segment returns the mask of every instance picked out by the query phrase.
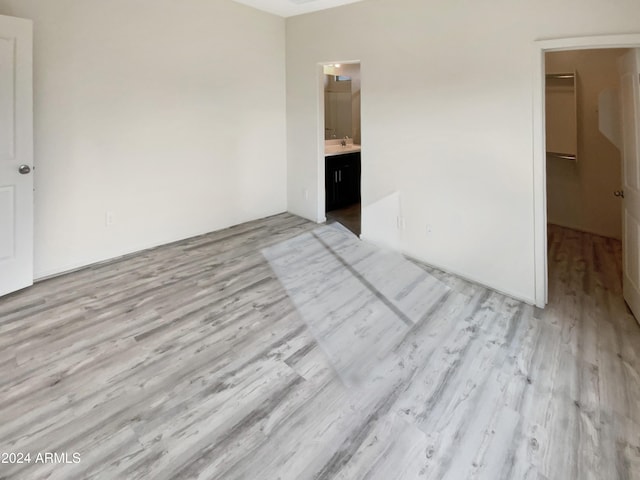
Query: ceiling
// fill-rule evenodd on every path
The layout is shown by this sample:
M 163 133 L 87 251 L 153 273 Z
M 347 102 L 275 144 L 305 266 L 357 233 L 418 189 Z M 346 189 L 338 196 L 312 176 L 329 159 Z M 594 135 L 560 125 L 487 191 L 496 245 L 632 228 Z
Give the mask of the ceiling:
M 339 6 L 358 2 L 363 0 L 233 0 L 260 10 L 284 17 L 288 17 L 316 11 L 332 8 Z

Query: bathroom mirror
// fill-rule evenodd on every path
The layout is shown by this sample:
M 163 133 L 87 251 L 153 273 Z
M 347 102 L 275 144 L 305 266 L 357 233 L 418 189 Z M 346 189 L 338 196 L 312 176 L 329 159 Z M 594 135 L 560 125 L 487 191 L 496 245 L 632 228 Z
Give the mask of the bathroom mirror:
M 352 114 L 352 82 L 351 78 L 347 76 L 331 75 L 325 75 L 325 139 L 341 139 L 346 136 L 353 137 Z
M 360 109 L 361 103 L 360 96 L 361 84 L 359 63 L 344 63 L 340 64 L 329 64 L 324 66 L 324 95 L 325 117 L 325 140 L 342 139 L 347 136 L 353 139 L 356 145 L 360 145 Z

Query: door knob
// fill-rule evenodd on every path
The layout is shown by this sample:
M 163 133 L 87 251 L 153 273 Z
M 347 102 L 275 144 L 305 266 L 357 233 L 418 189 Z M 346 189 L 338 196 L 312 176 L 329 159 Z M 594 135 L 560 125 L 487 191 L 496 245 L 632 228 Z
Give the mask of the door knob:
M 20 174 L 25 175 L 30 173 L 31 171 L 31 167 L 27 165 L 20 165 L 18 170 Z
M 624 198 L 624 191 L 622 190 L 617 190 L 619 191 L 614 191 L 614 196 Z

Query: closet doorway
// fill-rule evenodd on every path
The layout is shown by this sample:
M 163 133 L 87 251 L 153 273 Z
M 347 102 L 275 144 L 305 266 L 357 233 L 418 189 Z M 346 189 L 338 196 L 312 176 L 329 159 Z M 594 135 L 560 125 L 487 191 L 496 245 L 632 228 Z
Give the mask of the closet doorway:
M 588 286 L 589 268 L 600 274 L 604 255 L 614 283 L 608 287 L 624 290 L 624 298 L 637 319 L 640 312 L 640 158 L 638 132 L 640 121 L 640 86 L 638 82 L 640 67 L 640 52 L 630 40 L 640 43 L 640 36 L 627 36 L 623 38 L 607 37 L 603 45 L 589 43 L 603 39 L 578 39 L 539 42 L 543 74 L 539 77 L 541 111 L 534 106 L 534 114 L 539 116 L 542 129 L 534 132 L 538 149 L 535 153 L 536 181 L 544 180 L 544 186 L 537 183 L 536 194 L 542 190 L 543 196 L 536 196 L 536 272 L 536 301 L 540 307 L 546 303 L 548 285 L 558 285 L 572 275 L 580 276 L 585 270 L 584 282 L 570 288 L 584 288 L 583 294 L 592 296 L 599 287 Z M 559 260 L 566 262 L 566 258 L 576 258 L 576 266 L 558 265 Z M 540 265 L 541 252 L 543 248 L 544 265 Z M 541 285 L 546 295 L 541 303 Z M 548 267 L 543 276 L 538 273 Z M 546 252 L 548 232 L 549 248 Z M 583 251 L 570 251 L 575 247 Z
M 546 157 L 545 116 L 545 53 L 559 51 L 609 48 L 620 48 L 635 49 L 640 47 L 640 33 L 621 35 L 610 35 L 542 40 L 534 42 L 532 57 L 534 69 L 533 74 L 533 135 L 534 221 L 534 268 L 535 304 L 543 309 L 548 300 L 547 241 L 547 182 L 546 173 L 547 161 Z M 624 191 L 626 197 L 623 202 L 628 203 L 628 192 Z M 628 85 L 635 85 L 631 80 Z

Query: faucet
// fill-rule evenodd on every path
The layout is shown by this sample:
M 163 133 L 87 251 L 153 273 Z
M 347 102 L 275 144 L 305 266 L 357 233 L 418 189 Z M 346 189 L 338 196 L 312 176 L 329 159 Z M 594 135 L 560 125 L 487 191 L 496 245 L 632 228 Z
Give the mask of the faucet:
M 341 144 L 343 147 L 347 146 L 348 139 L 349 140 L 351 139 L 347 136 L 346 136 L 341 140 Z

